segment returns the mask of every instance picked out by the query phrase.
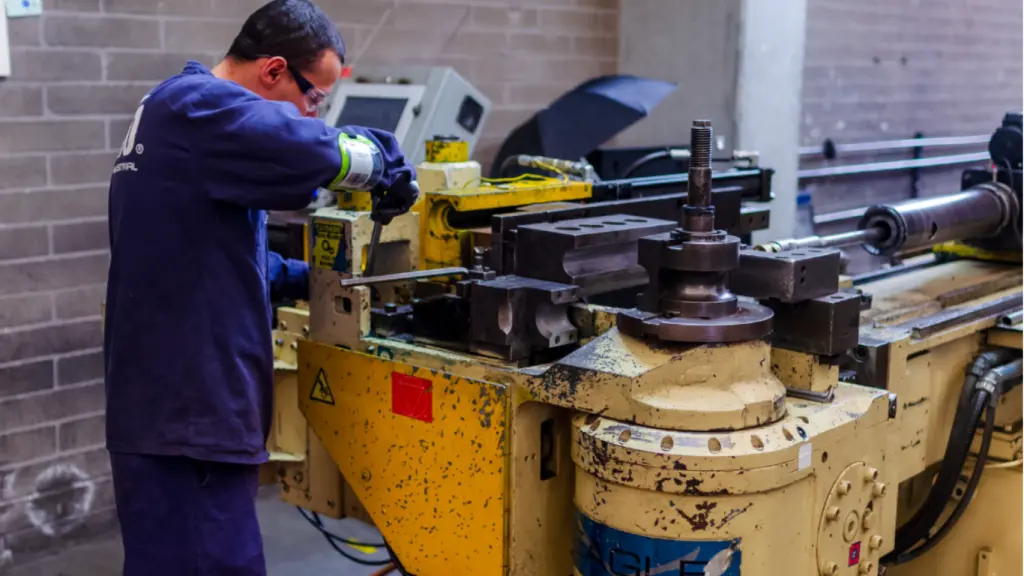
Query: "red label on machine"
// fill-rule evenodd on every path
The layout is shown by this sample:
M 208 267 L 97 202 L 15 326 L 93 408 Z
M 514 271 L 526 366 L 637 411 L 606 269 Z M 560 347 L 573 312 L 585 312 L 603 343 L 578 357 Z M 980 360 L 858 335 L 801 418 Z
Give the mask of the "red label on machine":
M 405 416 L 429 423 L 433 422 L 432 409 L 432 384 L 430 380 L 416 377 L 393 371 L 391 376 L 392 384 L 392 413 Z
M 848 566 L 853 566 L 858 564 L 860 560 L 861 546 L 861 542 L 852 543 L 849 549 L 848 562 Z

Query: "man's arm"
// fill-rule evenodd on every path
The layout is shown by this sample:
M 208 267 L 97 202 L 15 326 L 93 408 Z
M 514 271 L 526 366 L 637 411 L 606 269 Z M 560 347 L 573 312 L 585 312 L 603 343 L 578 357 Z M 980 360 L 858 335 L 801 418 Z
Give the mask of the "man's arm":
M 307 263 L 301 260 L 286 259 L 274 251 L 268 251 L 268 271 L 271 296 L 271 301 L 290 300 L 309 300 L 309 268 Z
M 200 176 L 211 198 L 258 209 L 293 210 L 308 206 L 317 187 L 369 190 L 378 187 L 389 189 L 399 180 L 415 180 L 415 171 L 406 160 L 394 135 L 383 131 L 350 127 L 339 130 L 318 119 L 304 117 L 290 104 L 268 101 L 238 87 L 219 85 L 209 86 L 190 106 L 189 119 Z

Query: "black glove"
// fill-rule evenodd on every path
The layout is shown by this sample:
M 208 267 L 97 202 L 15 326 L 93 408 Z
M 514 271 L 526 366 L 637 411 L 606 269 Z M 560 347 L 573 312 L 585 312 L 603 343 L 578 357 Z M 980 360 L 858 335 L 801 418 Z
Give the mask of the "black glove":
M 401 175 L 383 194 L 372 214 L 372 219 L 386 224 L 390 223 L 392 219 L 409 211 L 418 199 L 419 193 L 418 184 L 411 177 L 407 171 Z M 376 194 L 382 193 L 382 186 L 378 185 L 372 193 Z

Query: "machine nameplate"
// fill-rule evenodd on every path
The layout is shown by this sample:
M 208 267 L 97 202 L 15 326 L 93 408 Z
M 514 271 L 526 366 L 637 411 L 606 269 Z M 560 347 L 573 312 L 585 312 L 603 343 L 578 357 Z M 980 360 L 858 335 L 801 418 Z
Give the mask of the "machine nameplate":
M 739 576 L 741 561 L 740 540 L 715 540 L 683 541 L 654 538 L 621 531 L 593 520 L 584 514 L 576 511 L 576 535 L 574 549 L 574 560 L 577 575 L 586 576 Z
M 392 392 L 392 412 L 398 415 L 407 416 L 428 423 L 433 422 L 432 391 L 432 384 L 430 380 L 396 372 L 392 372 L 391 376 Z
M 350 264 L 346 256 L 344 240 L 344 224 L 340 222 L 333 222 L 315 221 L 313 232 L 314 266 L 319 268 L 341 272 L 349 272 Z

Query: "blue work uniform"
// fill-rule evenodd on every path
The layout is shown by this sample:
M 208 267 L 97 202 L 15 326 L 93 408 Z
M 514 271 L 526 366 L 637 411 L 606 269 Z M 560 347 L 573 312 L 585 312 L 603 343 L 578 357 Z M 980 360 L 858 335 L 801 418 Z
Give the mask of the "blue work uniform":
M 123 143 L 111 177 L 109 204 L 111 255 L 105 310 L 104 349 L 107 395 L 107 447 L 111 453 L 115 491 L 126 548 L 126 574 L 263 574 L 262 549 L 252 501 L 257 485 L 258 465 L 268 459 L 265 447 L 272 415 L 273 373 L 271 293 L 302 299 L 308 289 L 306 264 L 267 253 L 266 210 L 295 210 L 308 206 L 318 187 L 358 184 L 387 187 L 399 177 L 415 178 L 392 134 L 369 129 L 332 127 L 320 120 L 302 117 L 292 104 L 266 100 L 237 84 L 217 77 L 199 63 L 189 62 L 182 73 L 162 82 L 143 99 Z M 375 152 L 359 176 L 346 145 L 353 135 Z M 175 553 L 174 546 L 209 547 L 217 549 Z M 166 505 L 153 505 L 162 493 Z

